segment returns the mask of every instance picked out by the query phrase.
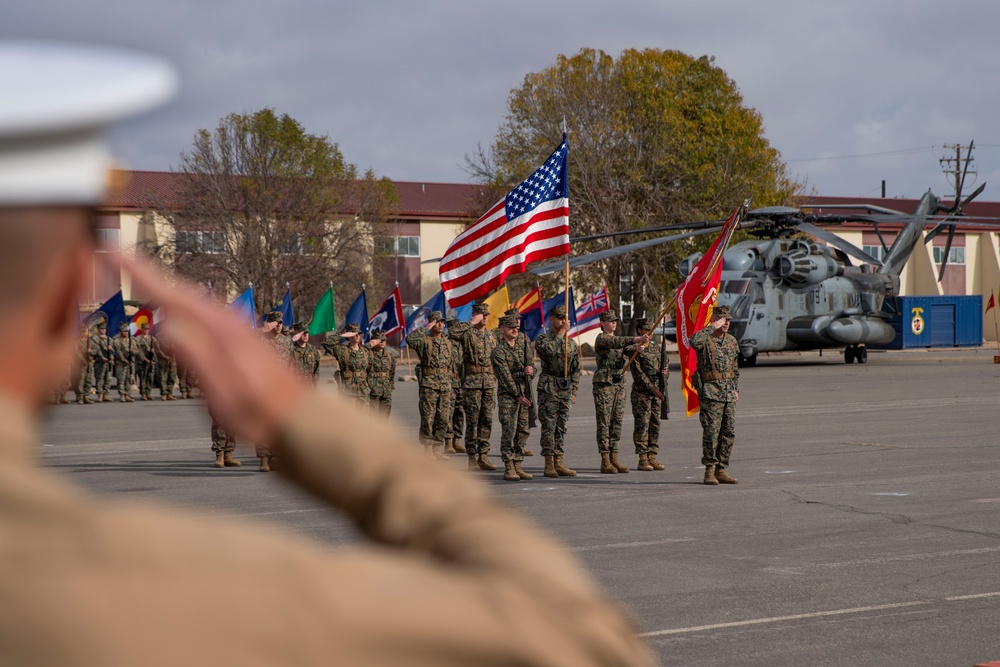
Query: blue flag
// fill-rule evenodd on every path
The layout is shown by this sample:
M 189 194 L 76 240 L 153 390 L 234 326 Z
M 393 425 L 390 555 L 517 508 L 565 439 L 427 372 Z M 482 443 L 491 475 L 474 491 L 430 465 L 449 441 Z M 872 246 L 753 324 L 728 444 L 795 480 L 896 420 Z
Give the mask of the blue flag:
M 463 322 L 467 322 L 471 319 L 472 313 L 473 303 L 469 303 L 454 309 L 455 313 L 455 318 Z
M 370 339 L 370 332 L 381 329 L 387 337 L 403 329 L 404 323 L 400 291 L 397 285 L 380 307 L 378 311 L 371 317 L 368 323 L 368 332 L 365 337 L 366 342 Z
M 118 329 L 122 323 L 126 323 L 128 319 L 125 314 L 122 290 L 119 290 L 95 311 L 91 318 L 95 318 L 100 312 L 107 324 L 108 335 L 113 336 L 118 334 Z
M 347 312 L 344 322 L 345 326 L 349 324 L 359 324 L 361 332 L 367 340 L 369 329 L 369 320 L 366 299 L 366 293 L 364 289 L 362 290 Z
M 564 306 L 566 302 L 566 292 L 565 290 L 557 295 L 543 302 L 543 310 L 547 320 L 543 323 L 543 331 L 547 332 L 551 330 L 551 324 L 547 321 L 548 313 L 551 308 L 558 306 Z M 569 288 L 569 305 L 568 314 L 571 328 L 576 326 L 576 310 L 572 285 Z
M 436 310 L 445 315 L 447 306 L 443 291 L 438 291 L 431 299 L 415 310 L 407 317 L 403 333 L 403 340 L 400 347 L 405 347 L 405 337 L 414 330 L 422 328 L 426 326 L 430 313 Z
M 252 328 L 256 328 L 257 324 L 257 320 L 254 303 L 253 291 L 252 286 L 243 293 L 234 299 L 227 307 L 237 313 L 241 320 L 247 324 Z
M 544 332 L 544 325 L 541 311 L 537 307 L 521 314 L 521 319 L 520 330 L 533 342 L 540 334 Z

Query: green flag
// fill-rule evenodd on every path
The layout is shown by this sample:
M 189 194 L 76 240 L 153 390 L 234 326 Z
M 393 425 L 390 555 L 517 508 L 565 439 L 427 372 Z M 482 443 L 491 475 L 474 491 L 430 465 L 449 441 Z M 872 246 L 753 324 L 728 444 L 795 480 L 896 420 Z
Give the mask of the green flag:
M 316 305 L 308 325 L 308 332 L 310 336 L 313 336 L 326 333 L 336 329 L 336 318 L 333 289 L 332 285 L 322 296 Z

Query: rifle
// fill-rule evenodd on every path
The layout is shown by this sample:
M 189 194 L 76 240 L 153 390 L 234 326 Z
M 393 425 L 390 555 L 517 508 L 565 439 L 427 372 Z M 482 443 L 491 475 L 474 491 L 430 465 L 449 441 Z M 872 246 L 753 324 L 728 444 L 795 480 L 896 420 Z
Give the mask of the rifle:
M 662 335 L 659 373 L 658 378 L 658 389 L 663 394 L 663 398 L 661 402 L 660 420 L 669 420 L 669 415 L 670 409 L 665 376 L 663 372 L 667 367 L 666 339 L 665 334 L 665 323 L 664 325 L 664 334 Z

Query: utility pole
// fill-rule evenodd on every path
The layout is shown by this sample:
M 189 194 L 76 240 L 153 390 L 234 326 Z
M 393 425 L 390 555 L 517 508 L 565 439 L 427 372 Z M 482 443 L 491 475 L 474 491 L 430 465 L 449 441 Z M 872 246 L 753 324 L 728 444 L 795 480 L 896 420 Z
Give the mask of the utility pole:
M 949 151 L 954 151 L 954 157 L 943 157 L 939 161 L 944 173 L 948 175 L 954 186 L 956 206 L 959 202 L 966 177 L 970 172 L 974 177 L 978 173 L 975 169 L 970 170 L 970 166 L 973 162 L 972 154 L 974 146 L 974 141 L 969 142 L 964 159 L 962 155 L 963 146 L 959 144 L 944 145 L 944 150 Z

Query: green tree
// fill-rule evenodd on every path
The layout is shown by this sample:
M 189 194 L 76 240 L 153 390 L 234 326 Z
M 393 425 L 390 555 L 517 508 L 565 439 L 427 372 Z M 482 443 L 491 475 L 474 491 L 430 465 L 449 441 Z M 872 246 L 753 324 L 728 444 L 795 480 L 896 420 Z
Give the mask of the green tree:
M 398 197 L 389 179 L 379 179 L 370 171 L 359 177 L 357 168 L 345 160 L 338 146 L 325 136 L 310 135 L 295 119 L 267 108 L 258 112 L 226 115 L 214 130 L 199 129 L 190 150 L 182 153 L 178 169 L 180 186 L 171 204 L 158 209 L 173 229 L 161 238 L 160 255 L 171 260 L 177 270 L 223 295 L 241 291 L 252 281 L 258 313 L 279 303 L 289 283 L 300 318 L 306 316 L 332 280 L 338 294 L 348 299 L 357 294 L 363 281 L 378 287 L 380 277 L 373 274 L 373 237 L 382 232 L 385 221 L 393 212 Z
M 570 149 L 570 225 L 573 237 L 725 217 L 748 196 L 755 207 L 789 203 L 802 186 L 789 177 L 777 151 L 768 144 L 759 112 L 746 106 L 735 83 L 708 57 L 695 58 L 673 50 L 626 50 L 616 59 L 599 50 L 584 49 L 572 57 L 559 56 L 554 66 L 526 76 L 523 85 L 510 93 L 506 116 L 491 146 L 467 157 L 468 171 L 487 182 L 511 187 L 539 164 L 558 142 L 565 119 Z M 664 245 L 596 263 L 577 270 L 573 279 L 580 293 L 606 284 L 616 301 L 623 276 L 630 283 L 636 312 L 656 311 L 680 280 L 676 267 L 680 259 L 712 242 L 705 237 Z M 583 254 L 626 243 L 621 237 L 575 244 L 573 254 Z M 648 238 L 640 235 L 627 237 L 627 242 Z

